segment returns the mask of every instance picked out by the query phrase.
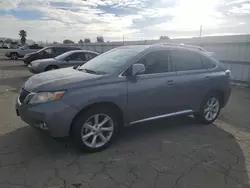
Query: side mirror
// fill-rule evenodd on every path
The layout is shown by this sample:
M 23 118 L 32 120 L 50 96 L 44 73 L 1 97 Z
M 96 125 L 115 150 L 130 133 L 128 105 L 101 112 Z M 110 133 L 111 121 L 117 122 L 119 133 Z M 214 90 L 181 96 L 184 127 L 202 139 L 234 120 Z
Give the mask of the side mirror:
M 146 69 L 144 64 L 134 64 L 132 67 L 132 76 L 135 76 L 141 73 L 145 72 Z

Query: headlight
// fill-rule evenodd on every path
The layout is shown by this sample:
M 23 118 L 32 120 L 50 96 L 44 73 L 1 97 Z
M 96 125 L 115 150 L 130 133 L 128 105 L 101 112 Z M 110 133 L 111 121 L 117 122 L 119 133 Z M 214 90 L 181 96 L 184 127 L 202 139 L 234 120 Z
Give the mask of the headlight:
M 31 66 L 35 67 L 39 65 L 39 63 L 37 62 L 31 62 L 30 65 Z
M 57 92 L 42 92 L 34 94 L 29 101 L 29 104 L 33 104 L 42 103 L 48 102 L 56 100 L 60 100 L 64 94 L 66 92 L 64 91 L 59 91 Z

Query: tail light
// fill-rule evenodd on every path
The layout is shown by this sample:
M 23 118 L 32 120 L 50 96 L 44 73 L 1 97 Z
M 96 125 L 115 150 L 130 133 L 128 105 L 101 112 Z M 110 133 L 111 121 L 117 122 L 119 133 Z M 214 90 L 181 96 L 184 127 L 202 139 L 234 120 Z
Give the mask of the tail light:
M 230 70 L 226 70 L 225 72 L 228 77 L 230 78 L 231 76 L 231 71 Z

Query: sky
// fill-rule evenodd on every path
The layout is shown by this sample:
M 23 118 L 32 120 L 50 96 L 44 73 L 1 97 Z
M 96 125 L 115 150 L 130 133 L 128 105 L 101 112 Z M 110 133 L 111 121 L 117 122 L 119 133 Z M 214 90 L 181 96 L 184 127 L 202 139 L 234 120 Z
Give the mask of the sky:
M 140 40 L 159 39 L 160 36 L 169 36 L 170 38 L 191 37 L 199 36 L 200 25 L 202 25 L 202 36 L 219 35 L 241 34 L 250 33 L 250 0 L 0 0 L 0 37 L 19 38 L 18 31 L 22 29 L 26 30 L 28 34 L 27 38 L 36 41 L 62 42 L 65 38 L 76 42 L 85 38 L 89 38 L 93 41 L 96 41 L 96 36 L 102 35 L 106 41 L 119 41 L 123 40 L 123 35 L 125 40 Z

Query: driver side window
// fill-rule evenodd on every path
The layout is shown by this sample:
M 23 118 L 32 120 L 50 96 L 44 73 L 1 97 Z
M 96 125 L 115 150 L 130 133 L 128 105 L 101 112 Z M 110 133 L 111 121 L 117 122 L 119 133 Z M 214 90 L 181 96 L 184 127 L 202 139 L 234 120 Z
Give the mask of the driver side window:
M 86 61 L 85 54 L 83 53 L 76 53 L 72 54 L 69 56 L 68 55 L 68 59 L 67 57 L 68 61 Z
M 147 54 L 143 57 L 136 63 L 139 63 L 144 64 L 146 69 L 144 73 L 141 74 L 152 74 L 159 73 L 170 72 L 170 63 L 169 52 L 164 50 L 165 51 L 157 51 L 151 52 Z

